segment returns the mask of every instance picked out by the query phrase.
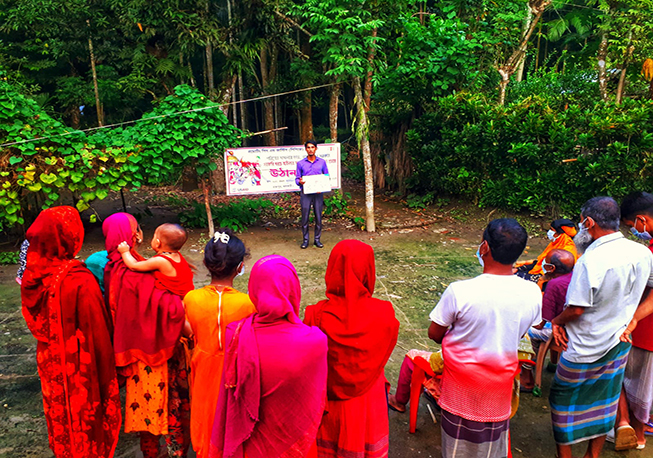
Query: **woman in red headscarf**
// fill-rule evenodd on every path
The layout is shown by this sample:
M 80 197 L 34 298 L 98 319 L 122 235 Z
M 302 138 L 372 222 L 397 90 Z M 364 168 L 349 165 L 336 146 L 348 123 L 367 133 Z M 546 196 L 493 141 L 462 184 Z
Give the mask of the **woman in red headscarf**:
M 26 233 L 28 242 L 27 265 L 21 286 L 22 310 L 28 327 L 37 340 L 37 364 L 41 380 L 45 414 L 48 428 L 50 447 L 56 457 L 112 457 L 117 443 L 121 420 L 119 392 L 110 333 L 110 318 L 106 310 L 100 289 L 92 274 L 82 263 L 74 258 L 82 247 L 84 231 L 78 211 L 70 207 L 56 207 L 42 211 Z
M 156 457 L 159 453 L 159 435 L 165 435 L 169 451 L 176 456 L 185 456 L 189 445 L 188 434 L 189 408 L 187 374 L 183 362 L 183 353 L 178 343 L 185 320 L 183 305 L 179 296 L 155 287 L 155 277 L 153 273 L 133 272 L 126 267 L 117 248 L 123 240 L 130 246 L 132 255 L 139 260 L 143 259 L 136 249 L 143 239 L 143 235 L 134 217 L 126 213 L 117 213 L 108 217 L 103 224 L 108 261 L 104 271 L 105 296 L 115 321 L 114 342 L 115 358 L 120 374 L 126 378 L 125 432 L 140 433 L 141 449 L 145 458 Z
M 388 420 L 384 368 L 397 341 L 399 325 L 390 302 L 372 298 L 376 278 L 374 253 L 372 247 L 357 240 L 345 240 L 337 243 L 330 255 L 326 273 L 327 299 L 306 308 L 304 323 L 319 327 L 327 336 L 329 341 L 327 395 L 328 399 L 325 413 L 317 437 L 318 457 L 355 457 L 375 458 L 388 456 L 389 425 Z

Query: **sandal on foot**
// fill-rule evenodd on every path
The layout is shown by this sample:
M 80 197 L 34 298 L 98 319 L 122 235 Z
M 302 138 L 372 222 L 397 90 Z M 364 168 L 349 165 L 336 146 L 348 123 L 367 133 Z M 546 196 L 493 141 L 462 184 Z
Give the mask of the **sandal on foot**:
M 399 413 L 405 413 L 406 411 L 405 405 L 402 411 L 401 404 L 397 403 L 395 395 L 389 395 L 388 398 L 388 407 L 392 410 Z
M 625 425 L 617 427 L 615 434 L 615 451 L 623 451 L 627 450 L 636 449 L 638 445 L 637 437 L 635 431 L 633 427 L 629 425 Z

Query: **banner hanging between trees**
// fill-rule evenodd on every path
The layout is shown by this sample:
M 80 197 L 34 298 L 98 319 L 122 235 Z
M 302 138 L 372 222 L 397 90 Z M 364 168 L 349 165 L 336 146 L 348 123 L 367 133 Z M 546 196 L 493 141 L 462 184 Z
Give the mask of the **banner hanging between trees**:
M 231 196 L 300 191 L 295 182 L 296 166 L 298 161 L 306 157 L 306 152 L 303 145 L 295 145 L 293 146 L 269 147 L 248 147 L 228 149 L 224 153 L 226 187 L 227 195 Z M 316 155 L 327 162 L 332 189 L 339 189 L 341 185 L 341 160 L 339 143 L 318 144 Z

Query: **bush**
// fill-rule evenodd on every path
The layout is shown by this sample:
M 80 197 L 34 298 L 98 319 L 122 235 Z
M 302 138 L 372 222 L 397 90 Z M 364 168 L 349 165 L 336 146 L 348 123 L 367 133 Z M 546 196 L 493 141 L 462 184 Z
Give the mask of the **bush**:
M 9 265 L 18 264 L 19 260 L 20 253 L 19 251 L 16 251 L 12 252 L 0 252 L 0 265 Z
M 415 172 L 409 185 L 413 193 L 443 193 L 468 198 L 484 206 L 493 206 L 515 210 L 527 210 L 541 214 L 552 209 L 575 215 L 584 201 L 595 195 L 610 195 L 618 198 L 634 190 L 653 190 L 650 159 L 653 149 L 653 102 L 626 100 L 622 105 L 600 102 L 588 109 L 575 105 L 558 111 L 551 109 L 546 100 L 533 96 L 514 104 L 499 106 L 479 95 L 459 94 L 440 99 L 434 110 L 417 120 L 408 134 L 408 147 L 415 166 Z
M 216 227 L 228 227 L 235 231 L 240 232 L 259 221 L 264 210 L 274 208 L 274 204 L 270 200 L 262 198 L 254 199 L 248 199 L 235 200 L 225 204 L 211 205 L 212 214 Z M 178 214 L 182 226 L 192 228 L 204 228 L 208 226 L 205 204 L 194 201 L 187 201 L 175 200 L 176 203 L 190 208 Z
M 323 214 L 326 216 L 343 217 L 349 214 L 348 200 L 352 198 L 350 193 L 342 193 L 341 190 L 337 189 L 326 195 L 324 199 L 324 207 Z

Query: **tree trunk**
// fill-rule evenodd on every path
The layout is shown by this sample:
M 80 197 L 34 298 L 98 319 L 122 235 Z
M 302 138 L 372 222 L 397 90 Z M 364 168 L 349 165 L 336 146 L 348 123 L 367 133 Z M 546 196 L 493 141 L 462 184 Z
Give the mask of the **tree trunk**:
M 79 104 L 75 104 L 69 108 L 69 110 L 71 117 L 71 126 L 75 129 L 79 129 L 80 125 L 80 109 L 78 105 Z
M 373 45 L 375 43 L 378 32 L 377 28 L 372 29 L 372 43 L 368 49 L 368 60 L 369 68 L 365 79 L 364 98 L 366 111 L 369 112 L 370 107 L 371 103 L 372 85 L 373 67 L 373 62 L 375 57 L 376 49 Z
M 88 40 L 88 44 L 90 57 L 90 62 L 91 66 L 95 97 L 98 126 L 103 126 L 104 124 L 103 109 L 100 101 L 98 85 L 98 81 L 96 69 L 95 58 L 92 39 L 89 34 Z M 90 21 L 86 20 L 87 24 L 90 29 Z
M 244 132 L 248 130 L 246 103 L 241 103 L 239 104 L 241 123 L 241 128 Z M 239 70 L 237 80 L 238 78 L 238 83 L 239 97 L 241 101 L 245 99 L 245 96 L 243 84 L 242 71 Z M 248 141 L 246 136 L 243 140 L 243 145 L 247 147 Z
M 634 51 L 635 46 L 632 42 L 632 30 L 629 35 L 629 42 L 624 59 L 621 70 L 617 89 L 616 98 L 616 103 L 619 104 L 622 102 L 626 82 L 627 70 Z
M 213 237 L 215 231 L 210 202 L 209 191 L 210 183 L 208 179 L 203 179 L 203 190 L 204 200 L 207 217 L 208 226 L 209 238 Z
M 231 89 L 231 95 L 232 93 L 231 101 L 232 123 L 234 127 L 238 128 L 238 103 L 237 105 L 238 98 L 236 90 L 236 78 L 234 78 L 232 82 Z
M 273 77 L 273 67 L 276 74 L 276 63 L 275 52 L 270 53 L 268 44 L 265 44 L 262 48 L 260 54 L 260 64 L 262 91 L 264 95 L 268 95 L 268 89 Z M 267 98 L 263 100 L 263 130 L 272 130 L 275 128 L 274 121 L 274 106 L 271 98 Z M 277 146 L 276 141 L 276 132 L 270 132 L 264 135 L 264 140 L 267 146 Z
M 368 127 L 367 116 L 364 103 L 360 77 L 355 77 L 353 82 L 354 86 L 357 109 L 358 122 L 356 127 L 359 143 L 363 158 L 365 177 L 365 202 L 366 228 L 367 232 L 375 232 L 374 203 L 374 187 L 373 174 Z
M 603 32 L 601 37 L 601 41 L 599 46 L 597 55 L 598 73 L 599 90 L 600 90 L 601 97 L 604 101 L 608 101 L 607 82 L 607 72 L 606 63 L 608 48 L 607 34 Z
M 230 101 L 232 100 L 232 91 L 235 85 L 236 75 L 232 75 L 223 83 L 224 91 L 218 99 L 217 102 L 221 105 L 221 109 L 226 117 L 228 117 L 230 105 Z
M 194 88 L 196 88 L 196 82 L 193 74 L 193 70 L 191 64 L 190 59 L 187 59 L 187 65 L 190 77 L 190 85 Z
M 500 85 L 499 104 L 499 105 L 503 105 L 505 104 L 506 92 L 507 86 L 509 82 L 510 75 L 506 72 L 499 71 L 499 72 L 501 76 L 501 80 L 499 84 Z
M 505 102 L 506 89 L 512 74 L 517 70 L 517 66 L 526 53 L 527 46 L 531 36 L 544 12 L 547 7 L 551 4 L 552 0 L 529 0 L 529 10 L 533 14 L 533 18 L 526 32 L 523 36 L 519 46 L 502 66 L 496 66 L 497 71 L 501 75 L 499 103 L 502 106 Z
M 524 49 L 524 53 L 519 61 L 518 66 L 517 64 L 516 78 L 515 78 L 517 82 L 521 82 L 523 79 L 524 70 L 526 58 L 526 49 Z M 522 38 L 528 33 L 533 17 L 532 10 L 527 6 L 527 16 L 524 25 L 523 33 Z
M 650 82 L 648 91 L 648 95 L 651 100 L 653 100 L 653 77 Z
M 337 144 L 338 138 L 337 126 L 338 122 L 338 103 L 341 84 L 339 83 L 332 86 L 331 87 L 329 106 L 329 114 L 330 136 L 330 141 Z
M 206 76 L 208 87 L 208 96 L 210 100 L 214 101 L 216 96 L 214 75 L 213 62 L 213 51 L 211 41 L 212 40 L 208 39 L 207 40 L 205 51 L 206 59 Z
M 300 110 L 301 126 L 301 132 L 300 134 L 301 138 L 301 142 L 305 142 L 314 138 L 312 118 L 312 96 L 311 91 L 304 91 L 303 93 L 302 102 Z

